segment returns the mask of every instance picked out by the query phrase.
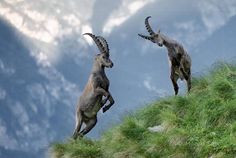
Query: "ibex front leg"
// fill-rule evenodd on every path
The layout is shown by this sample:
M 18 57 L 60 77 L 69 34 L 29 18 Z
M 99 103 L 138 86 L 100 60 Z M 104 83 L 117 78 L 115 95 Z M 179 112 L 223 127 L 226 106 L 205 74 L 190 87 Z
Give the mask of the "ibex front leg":
M 114 104 L 114 100 L 111 94 L 109 92 L 109 96 L 105 99 L 105 103 L 104 104 L 105 106 L 103 108 L 103 113 L 104 113 Z M 110 104 L 106 105 L 105 104 L 109 99 L 109 103 Z
M 102 88 L 101 87 L 96 88 L 96 93 L 100 94 L 106 97 L 104 100 L 103 99 L 101 104 L 102 104 L 102 106 L 104 106 L 105 105 L 105 107 L 103 107 L 103 113 L 106 112 L 114 104 L 114 100 L 111 94 L 110 94 L 110 92 L 106 91 Z M 107 101 L 109 101 L 109 104 L 108 105 L 105 105 Z
M 175 94 L 176 96 L 178 93 L 179 88 L 177 82 L 177 81 L 179 77 L 176 73 L 175 75 L 175 69 L 173 65 L 171 67 L 171 73 L 170 77 L 174 88 Z
M 98 95 L 102 95 L 106 97 L 110 96 L 109 95 L 109 92 L 108 92 L 102 88 L 101 87 L 97 87 L 95 90 L 95 93 Z

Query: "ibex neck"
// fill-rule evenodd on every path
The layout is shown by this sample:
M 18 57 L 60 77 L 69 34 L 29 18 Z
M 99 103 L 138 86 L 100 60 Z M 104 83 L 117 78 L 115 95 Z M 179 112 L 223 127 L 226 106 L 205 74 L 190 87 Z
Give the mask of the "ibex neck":
M 95 60 L 92 70 L 93 73 L 105 73 L 105 69 L 104 71 L 105 67 L 101 65 L 101 64 L 96 61 Z
M 173 46 L 176 42 L 175 40 L 171 39 L 165 35 L 161 34 L 161 36 L 164 41 L 164 43 L 163 43 L 165 47 L 169 48 Z

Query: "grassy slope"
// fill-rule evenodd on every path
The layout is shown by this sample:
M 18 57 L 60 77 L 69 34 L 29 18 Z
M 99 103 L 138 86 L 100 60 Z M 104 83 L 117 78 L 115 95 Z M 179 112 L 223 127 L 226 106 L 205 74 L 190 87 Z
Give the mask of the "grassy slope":
M 191 94 L 185 96 L 169 97 L 153 103 L 140 110 L 136 113 L 125 118 L 122 124 L 106 132 L 99 141 L 94 141 L 87 139 L 79 140 L 75 141 L 71 140 L 60 144 L 54 144 L 51 150 L 53 157 L 58 158 L 156 158 L 160 157 L 179 158 L 187 158 L 192 157 L 201 158 L 205 157 L 224 158 L 231 158 L 236 157 L 236 65 L 220 64 L 206 76 L 193 79 L 193 86 Z M 148 127 L 162 124 L 166 129 L 160 133 L 152 133 L 147 130 Z

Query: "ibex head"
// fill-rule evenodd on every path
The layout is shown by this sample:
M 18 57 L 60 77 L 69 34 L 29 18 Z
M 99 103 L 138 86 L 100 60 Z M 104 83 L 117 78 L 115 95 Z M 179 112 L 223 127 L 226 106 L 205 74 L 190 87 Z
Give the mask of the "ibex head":
M 139 36 L 145 39 L 152 41 L 154 43 L 158 44 L 158 46 L 162 47 L 164 43 L 164 41 L 160 32 L 160 31 L 159 29 L 157 33 L 156 33 L 153 31 L 148 21 L 149 18 L 151 18 L 151 16 L 147 16 L 149 17 L 146 17 L 145 21 L 145 25 L 148 32 L 149 32 L 150 36 L 142 35 L 143 34 L 138 34 Z
M 113 63 L 109 57 L 109 47 L 107 41 L 101 36 L 96 36 L 90 33 L 85 33 L 82 35 L 89 35 L 94 41 L 98 48 L 100 52 L 100 53 L 96 55 L 95 59 L 101 66 L 111 68 L 113 67 Z

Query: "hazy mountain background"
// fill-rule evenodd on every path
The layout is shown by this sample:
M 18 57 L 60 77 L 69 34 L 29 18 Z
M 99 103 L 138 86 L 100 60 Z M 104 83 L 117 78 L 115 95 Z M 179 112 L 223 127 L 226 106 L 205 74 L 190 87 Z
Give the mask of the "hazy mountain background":
M 85 32 L 91 32 L 105 37 L 109 43 L 112 59 L 115 65 L 112 69 L 106 70 L 111 82 L 110 90 L 116 102 L 114 106 L 104 114 L 99 113 L 98 124 L 88 136 L 97 139 L 103 131 L 115 124 L 119 123 L 123 116 L 153 100 L 173 94 L 172 86 L 169 77 L 169 72 L 166 49 L 157 46 L 138 37 L 138 33 L 147 34 L 144 24 L 145 17 L 152 15 L 150 22 L 154 30 L 160 28 L 163 33 L 182 43 L 188 51 L 193 61 L 193 75 L 199 75 L 216 61 L 235 61 L 236 55 L 236 26 L 236 0 L 230 0 L 197 0 L 191 1 L 183 0 L 177 1 L 165 0 L 119 0 L 115 1 L 103 0 L 73 0 L 69 1 L 57 0 L 48 1 L 44 0 L 0 0 L 0 126 L 0 158 L 44 157 L 50 143 L 67 139 L 72 133 L 74 126 L 74 116 L 76 104 L 81 91 L 86 83 L 92 66 L 94 55 L 99 51 L 90 39 L 81 35 Z M 181 86 L 181 94 L 185 93 L 185 84 L 180 82 Z

